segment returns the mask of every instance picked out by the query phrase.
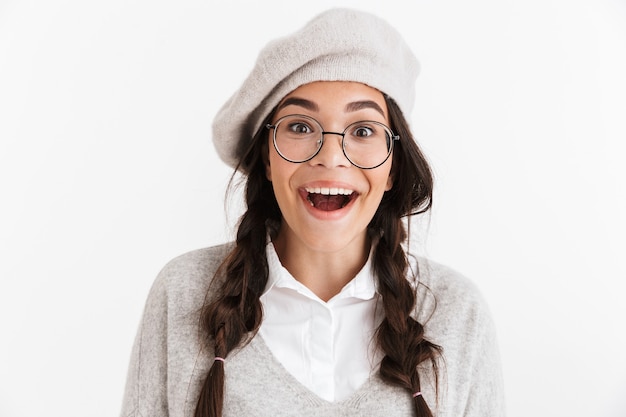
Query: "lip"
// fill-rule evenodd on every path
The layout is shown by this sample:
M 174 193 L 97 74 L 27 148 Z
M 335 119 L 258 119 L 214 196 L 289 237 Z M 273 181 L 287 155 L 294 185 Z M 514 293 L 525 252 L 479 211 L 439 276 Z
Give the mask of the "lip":
M 349 213 L 361 194 L 354 185 L 351 185 L 344 182 L 330 181 L 314 181 L 302 185 L 297 189 L 302 203 L 306 210 L 314 217 L 321 220 L 339 220 Z M 326 211 L 318 209 L 310 204 L 308 197 L 308 193 L 307 189 L 316 188 L 334 188 L 348 190 L 352 190 L 356 193 L 356 197 L 352 199 L 343 207 L 339 209 L 331 211 Z

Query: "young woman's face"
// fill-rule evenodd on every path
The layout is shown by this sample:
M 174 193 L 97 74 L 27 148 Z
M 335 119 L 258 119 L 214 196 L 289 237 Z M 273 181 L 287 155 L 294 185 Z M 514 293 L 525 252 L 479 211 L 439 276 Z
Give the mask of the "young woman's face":
M 266 176 L 271 181 L 283 218 L 279 238 L 289 245 L 304 245 L 310 250 L 326 252 L 339 251 L 345 249 L 366 247 L 366 228 L 373 216 L 385 192 L 392 187 L 391 168 L 391 157 L 375 169 L 362 169 L 352 165 L 343 153 L 341 144 L 342 136 L 335 134 L 324 134 L 324 143 L 318 154 L 307 162 L 295 163 L 284 160 L 273 146 L 273 129 L 269 135 L 269 153 L 266 165 Z M 325 132 L 341 132 L 352 123 L 365 120 L 379 122 L 389 126 L 387 107 L 382 92 L 360 83 L 350 82 L 314 82 L 300 87 L 285 97 L 278 106 L 272 122 L 276 123 L 282 117 L 295 114 L 308 116 L 317 120 Z M 306 129 L 306 126 L 294 125 L 289 129 Z

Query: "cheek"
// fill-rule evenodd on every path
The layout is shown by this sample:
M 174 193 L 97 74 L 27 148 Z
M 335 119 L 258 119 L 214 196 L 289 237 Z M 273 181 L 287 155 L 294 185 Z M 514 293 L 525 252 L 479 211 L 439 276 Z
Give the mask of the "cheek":
M 266 164 L 266 175 L 269 181 L 272 182 L 275 193 L 278 193 L 289 188 L 290 181 L 297 166 L 284 160 L 274 152 L 270 151 L 267 163 Z
M 393 186 L 393 176 L 391 168 L 391 164 L 387 164 L 389 165 L 384 165 L 380 167 L 380 172 L 377 172 L 375 177 L 370 178 L 371 184 L 376 184 L 374 188 L 381 190 L 383 192 L 389 191 Z
M 278 155 L 273 147 L 270 148 L 266 155 L 265 161 L 266 175 L 267 179 L 271 182 L 279 182 L 283 179 L 289 176 L 288 170 L 291 168 L 288 163 Z
M 387 179 L 387 183 L 386 186 L 385 191 L 390 191 L 393 186 L 393 178 L 391 174 L 390 174 Z

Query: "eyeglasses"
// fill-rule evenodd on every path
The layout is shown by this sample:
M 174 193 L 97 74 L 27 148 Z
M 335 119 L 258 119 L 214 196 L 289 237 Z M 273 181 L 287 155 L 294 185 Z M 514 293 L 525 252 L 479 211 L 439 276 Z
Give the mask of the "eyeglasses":
M 305 115 L 294 114 L 285 116 L 277 120 L 275 124 L 267 124 L 266 129 L 274 129 L 273 136 L 273 143 L 276 150 L 283 159 L 293 163 L 302 163 L 310 160 L 318 154 L 324 144 L 324 136 L 329 134 L 342 136 L 342 149 L 345 156 L 354 166 L 363 169 L 373 169 L 383 164 L 389 157 L 393 149 L 393 142 L 400 139 L 399 135 L 394 135 L 390 128 L 381 123 L 374 121 L 361 121 L 350 124 L 342 133 L 336 132 L 324 131 L 320 123 L 313 118 Z

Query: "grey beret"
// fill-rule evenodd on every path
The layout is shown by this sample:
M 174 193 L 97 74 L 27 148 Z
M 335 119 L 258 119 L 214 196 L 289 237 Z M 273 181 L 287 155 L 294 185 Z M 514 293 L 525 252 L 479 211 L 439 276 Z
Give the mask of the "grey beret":
M 318 15 L 307 23 L 304 27 L 290 35 L 271 41 L 261 50 L 252 71 L 242 85 L 220 109 L 213 122 L 213 141 L 219 156 L 228 165 L 234 168 L 255 134 L 261 127 L 262 122 L 283 97 L 302 85 L 316 81 L 349 81 L 360 82 L 375 88 L 393 98 L 399 106 L 406 118 L 412 110 L 415 93 L 415 81 L 419 71 L 419 63 L 399 33 L 384 20 L 371 14 L 351 9 L 332 9 Z

